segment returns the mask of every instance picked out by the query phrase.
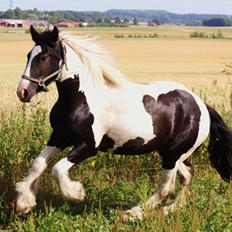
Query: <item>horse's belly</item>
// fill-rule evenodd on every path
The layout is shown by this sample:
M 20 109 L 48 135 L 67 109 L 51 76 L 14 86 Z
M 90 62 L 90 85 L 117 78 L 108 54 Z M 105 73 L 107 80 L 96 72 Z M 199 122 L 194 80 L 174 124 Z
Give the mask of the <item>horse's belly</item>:
M 157 136 L 154 133 L 151 116 L 144 111 L 146 110 L 138 111 L 134 110 L 136 111 L 131 111 L 126 115 L 122 115 L 118 117 L 117 118 L 114 123 L 113 127 L 111 127 L 107 134 L 107 136 L 113 140 L 114 144 L 112 148 L 113 151 L 115 151 L 122 147 L 126 147 L 134 153 L 136 151 L 141 150 L 142 153 L 142 151 L 144 146 L 147 144 Z

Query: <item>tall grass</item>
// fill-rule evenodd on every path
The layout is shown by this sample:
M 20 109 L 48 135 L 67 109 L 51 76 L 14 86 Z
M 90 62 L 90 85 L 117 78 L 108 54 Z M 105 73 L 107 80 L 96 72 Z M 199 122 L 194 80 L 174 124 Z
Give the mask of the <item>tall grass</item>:
M 232 231 L 232 186 L 222 181 L 209 164 L 206 144 L 192 156 L 191 161 L 195 167 L 196 173 L 188 198 L 188 204 L 165 217 L 158 207 L 153 213 L 149 213 L 143 221 L 132 221 L 124 223 L 118 219 L 122 210 L 143 202 L 154 192 L 158 185 L 160 176 L 161 166 L 160 159 L 157 153 L 153 153 L 142 156 L 129 157 L 112 155 L 107 153 L 100 153 L 95 157 L 87 160 L 71 170 L 70 174 L 72 178 L 81 181 L 85 186 L 87 197 L 85 201 L 72 203 L 61 198 L 57 187 L 50 175 L 51 166 L 65 154 L 67 150 L 52 161 L 40 182 L 40 189 L 37 198 L 37 205 L 25 219 L 16 216 L 12 207 L 15 196 L 14 185 L 26 175 L 34 158 L 39 154 L 49 137 L 50 131 L 48 120 L 48 111 L 43 104 L 38 103 L 33 105 L 22 105 L 11 111 L 1 112 L 0 139 L 0 149 L 1 153 L 0 166 L 0 229 L 12 231 L 178 231 Z M 229 104 L 224 104 L 220 101 L 216 101 L 208 90 L 204 88 L 195 90 L 198 94 L 221 112 L 228 124 L 232 126 L 231 117 L 232 91 L 229 95 Z M 178 190 L 181 184 L 177 183 Z

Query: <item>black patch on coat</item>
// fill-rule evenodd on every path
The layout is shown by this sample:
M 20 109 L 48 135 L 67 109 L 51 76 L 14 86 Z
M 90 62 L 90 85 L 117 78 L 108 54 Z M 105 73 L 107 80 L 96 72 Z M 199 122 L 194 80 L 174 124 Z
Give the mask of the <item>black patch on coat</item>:
M 71 162 L 77 164 L 92 156 L 95 156 L 97 154 L 98 150 L 96 148 L 88 146 L 85 142 L 81 142 L 81 143 L 75 146 L 71 152 L 67 155 L 67 159 Z
M 158 145 L 159 139 L 155 138 L 151 140 L 147 143 L 146 144 L 144 138 L 138 137 L 134 139 L 132 139 L 123 144 L 123 146 L 117 148 L 114 152 L 116 154 L 134 155 L 138 155 L 147 153 L 152 152 L 156 150 Z
M 157 137 L 155 138 L 156 144 L 156 148 L 162 157 L 162 164 L 163 168 L 167 169 L 171 169 L 175 167 L 176 161 L 180 158 L 182 154 L 186 153 L 195 143 L 198 135 L 200 118 L 201 114 L 200 110 L 193 96 L 185 91 L 181 90 L 175 90 L 167 93 L 159 95 L 157 101 L 151 96 L 145 95 L 143 99 L 143 103 L 146 110 L 151 116 L 153 125 L 154 133 Z
M 69 146 L 76 145 L 84 142 L 88 146 L 91 148 L 95 148 L 95 142 L 92 127 L 94 121 L 94 117 L 90 110 L 84 93 L 79 90 L 79 76 L 74 79 L 68 79 L 61 82 L 57 82 L 57 87 L 59 95 L 58 99 L 51 111 L 50 116 L 50 121 L 53 131 L 48 145 L 55 146 L 59 147 L 63 149 Z
M 125 154 L 136 155 L 142 153 L 146 153 L 144 147 L 143 148 L 144 141 L 145 140 L 139 137 L 135 138 L 137 139 L 132 139 L 123 144 L 123 146 L 118 148 L 113 152 L 116 154 Z
M 115 143 L 113 139 L 112 139 L 106 135 L 104 135 L 101 142 L 99 146 L 99 150 L 105 152 L 106 152 L 110 149 L 113 148 Z

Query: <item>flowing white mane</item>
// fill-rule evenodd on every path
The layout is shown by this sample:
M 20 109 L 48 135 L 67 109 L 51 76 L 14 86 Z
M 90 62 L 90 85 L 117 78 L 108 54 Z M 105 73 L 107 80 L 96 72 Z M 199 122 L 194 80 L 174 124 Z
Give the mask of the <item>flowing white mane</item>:
M 85 68 L 87 68 L 91 73 L 91 78 L 94 78 L 94 81 L 98 81 L 100 84 L 104 84 L 114 88 L 120 87 L 129 82 L 126 80 L 121 72 L 114 66 L 111 58 L 108 52 L 104 50 L 101 44 L 94 39 L 86 37 L 75 36 L 73 35 L 61 33 L 60 38 L 62 42 L 71 48 L 78 56 L 82 62 Z

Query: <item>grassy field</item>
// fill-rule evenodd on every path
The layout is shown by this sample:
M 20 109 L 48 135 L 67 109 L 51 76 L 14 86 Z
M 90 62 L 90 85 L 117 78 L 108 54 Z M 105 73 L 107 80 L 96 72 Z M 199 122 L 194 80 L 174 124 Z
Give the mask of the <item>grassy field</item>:
M 48 119 L 49 111 L 57 96 L 55 86 L 51 86 L 51 92 L 40 94 L 31 105 L 23 105 L 17 98 L 15 92 L 26 62 L 26 56 L 33 44 L 29 35 L 22 30 L 6 30 L 0 29 L 0 89 L 1 93 L 0 104 L 0 230 L 17 231 L 175 231 L 232 231 L 232 185 L 222 181 L 216 172 L 209 165 L 206 144 L 192 156 L 191 161 L 195 168 L 195 176 L 189 195 L 188 204 L 176 212 L 164 217 L 158 208 L 153 214 L 148 214 L 144 220 L 125 223 L 117 220 L 120 212 L 124 209 L 142 202 L 150 196 L 158 186 L 160 175 L 160 159 L 156 153 L 138 157 L 113 156 L 109 154 L 101 153 L 94 158 L 89 159 L 71 170 L 72 179 L 80 180 L 84 185 L 87 195 L 87 199 L 79 203 L 68 202 L 61 198 L 56 185 L 50 175 L 52 165 L 63 156 L 65 152 L 53 161 L 41 179 L 36 208 L 24 220 L 13 213 L 11 201 L 15 198 L 14 185 L 25 176 L 33 160 L 40 152 L 49 137 L 50 129 Z M 223 116 L 228 125 L 232 127 L 232 92 L 231 88 L 232 76 L 222 71 L 232 62 L 232 28 L 213 28 L 165 26 L 155 28 L 151 27 L 106 28 L 82 28 L 71 32 L 77 34 L 83 34 L 98 37 L 112 54 L 120 70 L 131 80 L 138 82 L 150 82 L 156 80 L 173 80 L 183 83 L 200 95 L 205 101 L 216 108 Z M 219 29 L 223 35 L 224 39 L 210 39 L 190 38 L 190 34 L 195 31 L 216 34 Z M 148 35 L 156 32 L 160 38 L 127 38 L 131 34 Z M 124 34 L 125 38 L 115 38 L 114 34 Z M 177 182 L 177 189 L 181 186 Z

